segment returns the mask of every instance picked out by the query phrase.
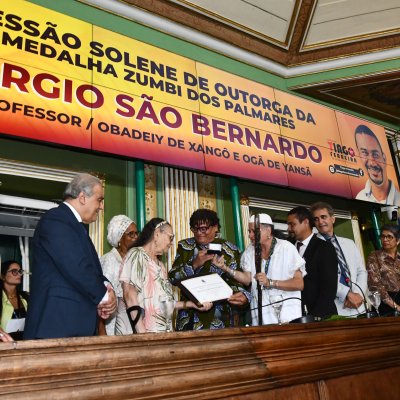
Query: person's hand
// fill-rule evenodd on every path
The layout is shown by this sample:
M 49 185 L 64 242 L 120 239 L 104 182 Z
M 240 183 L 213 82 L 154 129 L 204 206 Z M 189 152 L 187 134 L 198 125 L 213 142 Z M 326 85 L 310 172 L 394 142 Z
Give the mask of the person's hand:
M 193 268 L 196 269 L 202 266 L 208 261 L 213 259 L 215 255 L 211 254 L 207 254 L 207 250 L 205 248 L 204 250 L 200 250 L 195 258 L 192 263 Z
M 107 288 L 108 295 L 108 299 L 105 301 L 101 302 L 98 306 L 98 314 L 101 318 L 106 319 L 108 318 L 116 311 L 117 307 L 117 301 L 115 293 L 111 285 L 108 285 Z
M 12 342 L 14 341 L 12 337 L 2 329 L 0 327 L 0 341 L 5 342 Z
M 213 303 L 211 302 L 205 302 L 200 306 L 202 307 L 197 306 L 194 302 L 190 301 L 188 301 L 187 304 L 188 307 L 193 308 L 199 311 L 204 312 L 209 310 L 213 307 Z
M 364 299 L 363 298 L 360 294 L 349 291 L 346 297 L 346 299 L 344 305 L 345 307 L 350 308 L 356 309 L 362 305 Z
M 267 286 L 267 283 L 269 280 L 266 275 L 265 273 L 261 272 L 256 274 L 255 273 L 254 277 L 262 286 L 267 287 L 270 285 L 268 284 Z
M 237 292 L 228 298 L 228 302 L 232 305 L 240 305 L 238 306 L 244 305 L 248 302 L 247 297 L 241 292 Z
M 212 263 L 215 267 L 216 266 L 222 270 L 222 271 L 227 272 L 228 272 L 229 268 L 225 265 L 225 260 L 223 255 L 217 256 L 219 255 L 214 255 L 212 259 Z

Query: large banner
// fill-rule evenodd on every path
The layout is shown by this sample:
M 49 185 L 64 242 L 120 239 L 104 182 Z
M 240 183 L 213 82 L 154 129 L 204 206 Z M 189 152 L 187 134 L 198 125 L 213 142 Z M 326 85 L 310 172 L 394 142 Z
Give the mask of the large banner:
M 71 146 L 160 163 L 345 197 L 390 204 L 398 204 L 398 184 L 384 129 L 380 126 L 356 118 L 264 85 L 206 65 L 88 23 L 51 11 L 23 0 L 1 1 L 0 16 L 1 41 L 0 54 L 0 133 Z

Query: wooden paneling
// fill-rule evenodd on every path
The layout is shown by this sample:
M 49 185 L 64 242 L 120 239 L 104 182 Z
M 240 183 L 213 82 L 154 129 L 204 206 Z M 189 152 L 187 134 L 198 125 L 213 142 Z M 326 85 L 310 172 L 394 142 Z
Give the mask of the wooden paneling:
M 390 72 L 368 76 L 364 76 L 351 78 L 341 81 L 327 82 L 304 87 L 290 88 L 293 90 L 321 100 L 365 114 L 398 125 L 400 124 L 400 116 L 399 112 L 400 100 L 398 94 L 400 90 L 400 71 L 388 71 Z
M 77 338 L 19 342 L 16 346 L 6 343 L 0 344 L 0 398 L 32 400 L 41 399 L 214 399 L 220 398 L 241 399 L 344 399 L 351 389 L 351 400 L 365 400 L 367 393 L 382 391 L 384 387 L 387 393 L 396 393 L 397 387 L 395 376 L 400 370 L 400 319 L 382 318 L 371 320 L 351 320 L 300 325 L 290 325 L 242 328 L 213 331 L 134 335 L 118 337 Z

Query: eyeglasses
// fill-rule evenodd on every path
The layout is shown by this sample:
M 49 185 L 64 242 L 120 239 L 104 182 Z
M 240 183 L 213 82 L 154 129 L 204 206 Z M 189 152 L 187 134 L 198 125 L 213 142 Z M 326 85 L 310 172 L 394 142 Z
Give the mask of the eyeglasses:
M 396 238 L 392 235 L 381 235 L 381 239 L 384 240 L 392 240 Z
M 139 234 L 139 232 L 137 231 L 132 231 L 128 232 L 125 232 L 125 235 L 132 239 L 137 238 Z
M 170 239 L 171 244 L 172 243 L 175 237 L 175 235 L 173 234 L 169 234 L 171 233 L 163 232 L 168 235 Z
M 23 269 L 12 269 L 8 271 L 7 270 L 7 274 L 9 271 L 13 276 L 22 275 L 23 275 L 24 271 Z
M 193 227 L 191 228 L 192 232 L 197 233 L 195 232 L 200 233 L 205 233 L 209 230 L 211 226 L 209 225 L 207 226 L 203 226 Z

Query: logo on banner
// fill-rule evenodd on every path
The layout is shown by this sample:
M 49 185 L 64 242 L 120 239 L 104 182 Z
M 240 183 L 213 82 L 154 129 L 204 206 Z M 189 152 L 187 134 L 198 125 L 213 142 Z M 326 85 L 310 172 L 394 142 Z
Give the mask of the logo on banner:
M 355 152 L 353 148 L 352 147 L 348 147 L 332 141 L 328 141 L 329 146 L 330 150 L 330 154 L 332 158 L 357 163 L 357 161 L 355 157 Z

